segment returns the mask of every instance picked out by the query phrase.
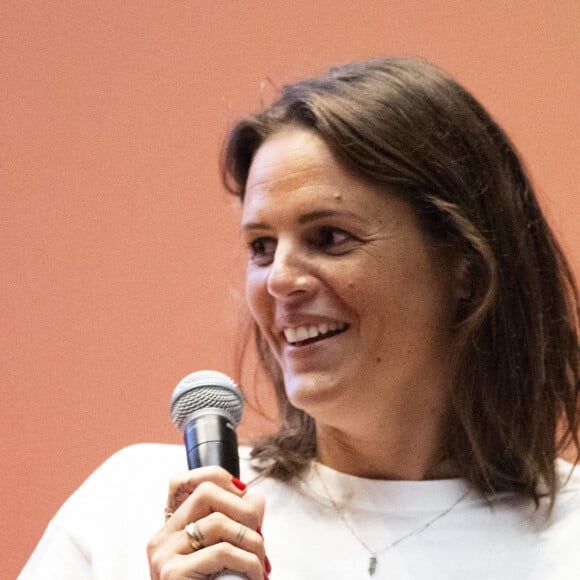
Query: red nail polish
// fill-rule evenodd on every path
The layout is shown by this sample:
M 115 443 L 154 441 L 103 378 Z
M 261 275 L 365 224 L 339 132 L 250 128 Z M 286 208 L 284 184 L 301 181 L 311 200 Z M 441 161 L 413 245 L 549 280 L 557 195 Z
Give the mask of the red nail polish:
M 245 490 L 247 486 L 241 481 L 237 478 L 232 476 L 231 481 L 236 488 L 242 491 L 244 491 Z
M 268 574 L 264 573 L 264 575 L 263 579 L 265 580 L 269 580 L 269 578 Z
M 256 530 L 256 531 L 263 539 L 263 536 L 262 531 L 260 526 L 258 526 Z
M 264 563 L 266 570 L 268 576 L 271 573 L 272 567 L 267 555 L 266 554 L 265 558 Z

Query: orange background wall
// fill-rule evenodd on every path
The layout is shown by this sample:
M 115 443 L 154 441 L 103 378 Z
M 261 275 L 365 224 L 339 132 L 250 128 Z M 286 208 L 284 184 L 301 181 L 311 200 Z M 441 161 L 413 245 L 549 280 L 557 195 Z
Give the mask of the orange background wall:
M 578 111 L 579 6 L 577 0 L 457 0 L 437 1 L 275 0 L 27 1 L 5 0 L 0 7 L 0 211 L 1 259 L 0 292 L 2 403 L 0 410 L 1 553 L 2 577 L 14 578 L 58 506 L 96 466 L 119 447 L 142 441 L 180 442 L 180 436 L 168 420 L 167 403 L 175 383 L 190 371 L 211 367 L 232 373 L 242 293 L 237 207 L 220 186 L 217 161 L 224 136 L 235 118 L 272 98 L 273 88 L 336 63 L 373 55 L 391 53 L 424 56 L 451 72 L 480 98 L 511 134 L 527 161 L 553 223 L 578 272 L 580 263 Z M 264 426 L 248 413 L 242 436 Z

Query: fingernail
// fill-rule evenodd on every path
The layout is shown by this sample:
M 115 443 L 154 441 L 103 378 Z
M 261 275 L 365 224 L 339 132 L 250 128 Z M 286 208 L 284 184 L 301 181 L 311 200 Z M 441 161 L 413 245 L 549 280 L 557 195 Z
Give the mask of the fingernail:
M 264 573 L 264 575 L 263 579 L 265 580 L 269 580 L 269 578 L 268 574 Z
M 267 575 L 269 575 L 272 569 L 272 566 L 266 554 L 264 562 L 264 567 L 265 565 Z
M 231 481 L 236 488 L 242 491 L 244 491 L 245 490 L 247 486 L 241 481 L 237 478 L 232 476 Z
M 258 526 L 256 530 L 256 531 L 263 539 L 263 536 L 262 531 L 260 526 Z

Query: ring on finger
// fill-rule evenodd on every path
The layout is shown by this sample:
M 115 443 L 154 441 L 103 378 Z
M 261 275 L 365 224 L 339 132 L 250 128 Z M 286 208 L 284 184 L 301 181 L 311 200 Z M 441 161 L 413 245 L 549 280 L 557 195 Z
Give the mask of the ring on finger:
M 216 574 L 206 577 L 210 580 L 213 580 L 224 577 L 224 575 L 227 575 L 227 578 L 240 578 L 244 580 L 249 580 L 247 575 L 243 574 L 240 576 L 238 571 L 232 570 L 228 568 L 224 568 Z M 228 575 L 231 573 L 233 576 Z
M 185 526 L 184 530 L 189 537 L 189 542 L 192 552 L 196 552 L 204 547 L 203 542 L 204 537 L 199 528 L 197 522 L 193 523 L 190 523 Z
M 236 540 L 236 544 L 241 548 L 246 532 L 247 527 L 242 524 L 240 524 L 240 526 L 238 534 Z

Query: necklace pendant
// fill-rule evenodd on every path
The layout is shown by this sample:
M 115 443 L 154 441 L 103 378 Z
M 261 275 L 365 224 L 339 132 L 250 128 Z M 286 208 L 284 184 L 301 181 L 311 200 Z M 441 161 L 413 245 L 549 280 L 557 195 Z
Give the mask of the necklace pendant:
M 376 570 L 377 564 L 377 558 L 375 554 L 372 554 L 369 560 L 369 569 L 368 567 L 369 576 L 373 576 Z

